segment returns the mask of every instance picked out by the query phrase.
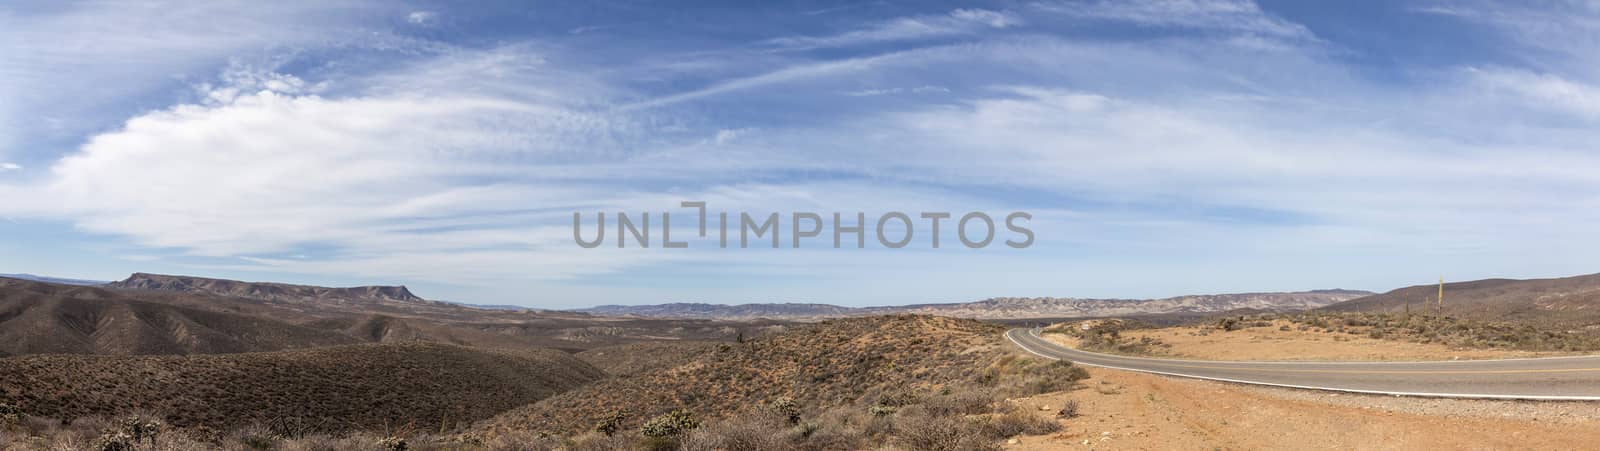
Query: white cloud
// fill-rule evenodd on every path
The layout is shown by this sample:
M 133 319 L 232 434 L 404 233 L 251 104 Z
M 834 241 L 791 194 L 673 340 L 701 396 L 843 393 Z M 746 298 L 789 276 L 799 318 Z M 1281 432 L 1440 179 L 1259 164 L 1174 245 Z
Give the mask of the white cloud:
M 971 49 L 957 46 L 940 46 L 914 49 L 870 56 L 792 65 L 753 76 L 724 80 L 703 88 L 622 105 L 621 110 L 631 110 L 656 108 L 733 92 L 755 89 L 773 85 L 791 83 L 855 73 L 859 73 L 910 62 L 930 62 L 969 54 Z
M 203 101 L 138 115 L 116 130 L 100 134 L 53 165 L 49 178 L 25 185 L 1 186 L 0 214 L 69 220 L 85 231 L 126 237 L 143 247 L 177 249 L 191 255 L 252 258 L 259 268 L 410 277 L 457 282 L 492 276 L 558 278 L 605 272 L 652 259 L 608 260 L 595 254 L 556 256 L 572 246 L 563 231 L 538 228 L 565 217 L 557 212 L 581 205 L 604 205 L 617 196 L 609 189 L 588 187 L 560 167 L 618 154 L 610 140 L 625 139 L 631 127 L 625 118 L 570 108 L 568 98 L 550 97 L 551 90 L 493 91 L 493 96 L 433 83 L 463 78 L 462 70 L 483 77 L 483 66 L 505 58 L 504 49 L 450 56 L 416 67 L 409 75 L 391 73 L 373 83 L 373 94 L 321 97 L 317 85 L 286 75 L 231 68 L 218 84 L 202 84 Z M 498 65 L 501 76 L 539 84 L 516 64 Z M 300 254 L 308 246 L 331 251 L 314 262 L 273 256 Z M 502 267 L 494 271 L 471 270 L 463 264 L 473 258 Z M 459 271 L 439 270 L 439 261 L 462 261 Z M 537 55 L 523 54 L 512 61 L 537 60 Z M 569 78 L 543 70 L 539 73 L 559 79 Z
M 926 85 L 907 89 L 898 87 L 890 88 L 868 89 L 846 92 L 845 95 L 856 97 L 867 97 L 902 94 L 905 93 L 918 94 L 941 93 L 949 93 L 950 89 L 937 86 Z
M 86 134 L 102 130 L 150 106 L 130 107 L 124 100 L 168 92 L 192 80 L 209 78 L 221 61 L 262 57 L 268 50 L 334 46 L 350 48 L 429 49 L 437 46 L 366 26 L 373 16 L 365 12 L 386 10 L 395 6 L 384 2 L 345 1 L 325 2 L 192 2 L 158 0 L 134 2 L 88 2 L 0 10 L 0 54 L 6 55 L 4 74 L 0 80 L 0 138 L 0 149 L 8 149 L 40 138 L 77 141 Z M 50 127 L 23 126 L 23 118 L 62 118 Z
M 1469 73 L 1477 83 L 1488 89 L 1490 95 L 1497 91 L 1509 93 L 1527 107 L 1538 110 L 1552 110 L 1587 118 L 1600 118 L 1600 87 L 1572 80 L 1553 74 L 1541 74 L 1528 71 L 1498 68 L 1469 69 Z
M 1426 87 L 1363 81 L 1356 72 L 1292 44 L 1311 32 L 1242 1 L 1045 4 L 1061 14 L 1147 26 L 1222 31 L 1197 38 L 1130 42 L 991 33 L 1021 23 L 1010 13 L 966 9 L 877 23 L 843 34 L 772 41 L 787 48 L 836 47 L 958 36 L 965 42 L 840 59 L 802 59 L 792 52 L 657 54 L 682 72 L 586 66 L 554 45 L 532 42 L 476 51 L 431 48 L 376 74 L 301 72 L 299 77 L 277 73 L 280 64 L 230 56 L 255 40 L 218 44 L 165 42 L 106 56 L 162 67 L 165 52 L 183 53 L 179 66 L 233 62 L 209 83 L 186 82 L 198 93 L 189 104 L 138 113 L 118 128 L 98 133 L 30 181 L 0 183 L 0 215 L 63 220 L 86 232 L 122 236 L 145 248 L 127 250 L 129 260 L 170 252 L 222 257 L 226 269 L 419 280 L 485 286 L 528 280 L 596 281 L 642 266 L 691 261 L 710 272 L 838 275 L 866 266 L 903 267 L 909 281 L 895 289 L 942 297 L 951 286 L 915 283 L 939 278 L 990 277 L 1006 287 L 1058 285 L 1065 267 L 1108 280 L 1120 277 L 1095 265 L 1151 272 L 1148 261 L 1161 260 L 1174 274 L 1286 268 L 1295 255 L 1351 254 L 1349 261 L 1465 248 L 1504 255 L 1572 243 L 1573 262 L 1593 255 L 1583 226 L 1599 221 L 1592 123 L 1548 125 L 1505 111 L 1544 111 L 1590 119 L 1600 111 L 1596 85 L 1568 71 L 1493 68 L 1449 75 Z M 994 268 L 986 274 L 936 272 L 922 254 L 795 253 L 778 260 L 764 254 L 648 253 L 576 249 L 565 226 L 571 211 L 659 211 L 687 199 L 711 200 L 713 208 L 760 211 L 942 210 L 1077 205 L 1039 213 L 1041 240 L 1071 241 L 1070 250 L 1040 248 L 1027 255 L 941 256 L 939 265 Z M 578 285 L 544 286 L 583 299 L 655 300 L 659 292 Z M 20 74 L 45 73 L 43 60 L 92 58 L 89 50 L 64 48 L 22 56 Z M 758 102 L 763 108 L 705 114 L 689 101 Z M 7 94 L 49 85 L 8 77 Z M 703 87 L 665 96 L 649 89 L 689 83 Z M 841 101 L 839 95 L 896 96 L 892 102 Z M 328 33 L 296 29 L 291 43 Z M 882 290 L 891 283 L 859 281 L 853 288 Z M 376 17 L 407 17 L 407 10 L 392 9 Z
M 7 162 L 3 162 L 5 163 L 0 163 L 0 170 L 18 170 L 23 167 L 15 163 Z
M 1022 23 L 1020 18 L 1009 12 L 980 9 L 956 9 L 944 15 L 930 15 L 900 18 L 874 24 L 868 27 L 828 36 L 794 36 L 771 39 L 767 43 L 786 49 L 793 50 L 851 46 L 872 43 L 912 40 L 954 35 L 971 34 L 987 29 L 1002 29 L 1017 26 Z
M 1495 39 L 1485 41 L 1486 45 L 1499 47 L 1499 51 L 1514 55 L 1519 64 L 1544 71 L 1556 71 L 1569 78 L 1577 78 L 1591 82 L 1600 81 L 1600 45 L 1600 8 L 1592 2 L 1578 1 L 1534 2 L 1502 2 L 1469 0 L 1421 6 L 1412 11 L 1458 20 L 1463 23 L 1481 25 L 1489 31 Z
M 1314 35 L 1302 25 L 1266 14 L 1253 0 L 1137 0 L 1127 1 L 1105 0 L 1087 1 L 1057 1 L 1036 3 L 1041 9 L 1077 17 L 1128 22 L 1148 27 L 1172 27 L 1240 32 L 1283 38 L 1302 39 L 1314 39 Z
M 438 19 L 438 15 L 436 12 L 428 11 L 412 11 L 407 16 L 407 20 L 410 24 L 425 26 L 432 26 L 437 24 Z

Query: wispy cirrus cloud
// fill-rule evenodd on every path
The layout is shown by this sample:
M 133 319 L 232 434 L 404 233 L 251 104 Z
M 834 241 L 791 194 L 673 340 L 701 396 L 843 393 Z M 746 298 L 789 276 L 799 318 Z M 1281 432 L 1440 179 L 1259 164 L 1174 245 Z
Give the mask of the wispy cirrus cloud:
M 730 11 L 713 30 L 684 25 L 628 27 L 615 33 L 568 33 L 594 23 L 676 23 L 665 8 L 605 17 L 542 10 L 522 36 L 499 28 L 463 39 L 409 22 L 416 6 L 332 2 L 272 7 L 251 19 L 215 18 L 246 35 L 191 42 L 217 30 L 187 20 L 170 33 L 117 51 L 46 43 L 20 54 L 0 86 L 70 123 L 70 142 L 29 146 L 47 154 L 18 158 L 0 186 L 0 214 L 37 236 L 85 235 L 132 259 L 115 271 L 172 265 L 214 275 L 269 273 L 291 279 L 427 281 L 442 289 L 436 297 L 553 306 L 606 302 L 711 301 L 810 300 L 862 304 L 1019 295 L 1161 296 L 1186 293 L 1341 286 L 1382 289 L 1425 275 L 1552 275 L 1591 265 L 1600 181 L 1592 174 L 1596 88 L 1586 69 L 1514 58 L 1434 67 L 1397 57 L 1392 68 L 1312 49 L 1310 28 L 1244 1 L 1048 2 L 1011 11 L 896 7 L 900 19 L 846 16 L 884 8 L 847 8 L 824 14 L 832 23 L 783 23 L 812 31 L 772 41 L 767 12 L 795 21 L 793 9 Z M 571 212 L 663 212 L 685 199 L 733 212 L 1029 210 L 1035 213 L 1040 245 L 1013 253 L 922 251 L 900 253 L 802 248 L 760 253 L 577 248 L 571 241 Z M 158 15 L 129 4 L 83 5 L 57 11 L 96 19 L 39 17 L 0 33 L 80 44 L 161 24 Z M 35 239 L 0 242 L 0 263 L 22 265 L 64 246 L 15 251 Z M 32 110 L 5 103 L 2 128 L 28 128 Z M 451 23 L 489 16 L 514 21 L 524 15 L 443 9 Z M 56 100 L 108 111 L 102 119 L 47 105 Z M 200 22 L 222 11 L 182 4 Z M 126 85 L 91 70 L 127 71 Z M 1118 33 L 1084 36 L 1084 28 L 1114 28 Z M 87 25 L 111 24 L 105 36 Z M 83 101 L 62 93 L 91 92 Z
M 61 3 L 42 8 L 0 9 L 0 52 L 8 56 L 0 81 L 0 125 L 0 155 L 34 152 L 18 146 L 21 142 L 39 140 L 75 140 L 80 133 L 98 130 L 150 106 L 129 108 L 121 99 L 137 99 L 169 92 L 210 76 L 230 59 L 245 60 L 267 58 L 312 47 L 342 47 L 423 51 L 447 45 L 410 38 L 378 27 L 374 16 L 405 14 L 382 2 L 182 2 L 156 1 Z M 53 118 L 52 127 L 22 127 L 27 118 Z
M 1504 68 L 1471 68 L 1467 70 L 1469 77 L 1485 89 L 1487 94 L 1500 93 L 1509 94 L 1511 101 L 1529 109 L 1563 113 L 1589 119 L 1600 118 L 1600 87 L 1554 74 Z
M 1125 22 L 1147 27 L 1178 28 L 1235 32 L 1289 39 L 1315 39 L 1314 34 L 1303 25 L 1270 15 L 1251 0 L 1145 0 L 1125 1 L 1103 0 L 1079 1 L 1066 0 L 1039 2 L 1033 5 L 1042 10 L 1079 18 Z
M 1021 25 L 1023 21 L 1018 15 L 1009 12 L 980 9 L 956 9 L 942 15 L 928 15 L 898 18 L 873 24 L 859 29 L 826 36 L 789 36 L 767 40 L 767 44 L 786 50 L 800 50 L 861 45 L 866 44 L 923 39 L 946 36 L 972 34 L 987 29 L 1003 29 Z

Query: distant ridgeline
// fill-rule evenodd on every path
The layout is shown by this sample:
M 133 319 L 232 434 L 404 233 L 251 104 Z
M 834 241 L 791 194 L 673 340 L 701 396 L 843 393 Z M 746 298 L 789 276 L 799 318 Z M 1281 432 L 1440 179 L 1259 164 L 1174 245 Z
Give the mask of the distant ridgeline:
M 404 286 L 367 286 L 338 288 L 272 283 L 246 282 L 196 277 L 136 273 L 124 280 L 107 284 L 110 288 L 198 293 L 277 301 L 296 301 L 300 302 L 318 300 L 370 302 L 426 302 L 426 300 L 413 294 Z

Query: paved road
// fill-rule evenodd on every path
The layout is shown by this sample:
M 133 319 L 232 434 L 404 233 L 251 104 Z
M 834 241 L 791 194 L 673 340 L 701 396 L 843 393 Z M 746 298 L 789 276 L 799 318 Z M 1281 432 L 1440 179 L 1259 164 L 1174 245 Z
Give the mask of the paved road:
M 1025 350 L 1047 358 L 1067 360 L 1086 365 L 1177 376 L 1245 383 L 1340 391 L 1417 396 L 1553 400 L 1579 400 L 1600 401 L 1600 356 L 1494 360 L 1420 362 L 1263 362 L 1205 361 L 1128 357 L 1078 351 L 1039 338 L 1037 329 L 1017 328 L 1005 333 L 1008 339 Z

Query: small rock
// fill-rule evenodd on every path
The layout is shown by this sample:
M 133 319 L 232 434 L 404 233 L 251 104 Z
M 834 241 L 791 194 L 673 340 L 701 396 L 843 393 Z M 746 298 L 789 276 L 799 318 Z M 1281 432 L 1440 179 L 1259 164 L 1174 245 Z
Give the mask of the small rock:
M 1050 410 L 1049 406 L 1042 405 L 1038 407 L 1040 411 L 1046 411 Z
M 1015 445 L 1019 443 L 1018 439 L 1013 438 L 1006 441 L 1007 444 L 1011 445 Z

